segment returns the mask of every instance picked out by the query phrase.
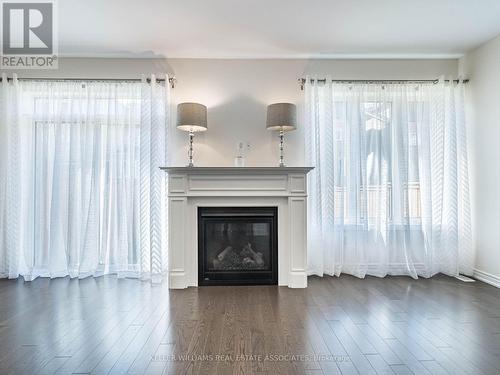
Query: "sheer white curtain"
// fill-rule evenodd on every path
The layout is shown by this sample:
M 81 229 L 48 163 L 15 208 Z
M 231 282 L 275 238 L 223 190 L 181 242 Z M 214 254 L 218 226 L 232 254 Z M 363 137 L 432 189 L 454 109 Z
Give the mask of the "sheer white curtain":
M 308 162 L 315 167 L 309 177 L 309 234 L 308 261 L 310 274 L 335 275 L 346 273 L 361 277 L 366 276 L 404 275 L 429 277 L 440 272 L 451 275 L 472 273 L 474 255 L 472 249 L 466 133 L 464 110 L 464 84 L 445 83 L 431 84 L 349 84 L 312 82 L 308 79 L 305 89 L 306 143 Z
M 4 74 L 2 81 L 0 112 L 1 116 L 0 205 L 1 212 L 0 241 L 0 276 L 17 277 L 21 275 L 30 280 L 38 276 L 55 277 L 63 276 L 82 277 L 114 273 L 121 277 L 139 277 L 160 281 L 166 267 L 165 216 L 162 190 L 165 179 L 159 167 L 165 164 L 166 152 L 166 132 L 169 115 L 169 86 L 157 83 L 153 76 L 151 82 L 43 81 L 7 80 Z

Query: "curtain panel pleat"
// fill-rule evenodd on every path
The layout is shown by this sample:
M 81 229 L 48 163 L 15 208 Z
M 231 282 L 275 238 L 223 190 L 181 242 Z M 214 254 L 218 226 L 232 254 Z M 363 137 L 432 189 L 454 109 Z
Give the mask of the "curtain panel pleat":
M 166 131 L 170 117 L 169 98 L 169 86 L 157 83 L 153 76 L 151 82 L 47 81 L 7 80 L 5 75 L 2 80 L 0 110 L 1 151 L 0 170 L 0 276 L 14 278 L 21 275 L 29 281 L 37 277 L 80 277 L 116 274 L 120 277 L 134 277 L 160 282 L 166 269 L 165 199 L 162 193 L 166 179 L 158 168 L 166 163 Z
M 305 125 L 307 162 L 316 168 L 309 175 L 308 262 L 310 275 L 338 275 L 346 273 L 361 277 L 366 276 L 404 275 L 429 277 L 440 272 L 450 275 L 472 274 L 474 257 L 472 245 L 466 132 L 463 83 L 413 84 L 341 84 L 328 81 L 324 83 L 307 79 L 305 89 Z

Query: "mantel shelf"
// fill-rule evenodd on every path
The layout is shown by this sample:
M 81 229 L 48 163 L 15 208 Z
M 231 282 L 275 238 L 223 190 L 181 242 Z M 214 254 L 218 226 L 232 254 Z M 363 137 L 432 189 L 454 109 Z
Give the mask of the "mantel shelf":
M 302 173 L 306 174 L 315 167 L 188 167 L 160 167 L 160 169 L 168 173 L 177 174 L 232 174 L 236 175 L 253 174 L 279 174 Z

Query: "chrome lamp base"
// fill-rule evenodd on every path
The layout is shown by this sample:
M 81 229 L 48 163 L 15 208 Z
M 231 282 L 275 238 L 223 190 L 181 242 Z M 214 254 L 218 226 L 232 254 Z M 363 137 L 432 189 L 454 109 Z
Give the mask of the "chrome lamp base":
M 280 153 L 279 162 L 279 167 L 284 167 L 286 166 L 284 162 L 284 131 L 280 129 L 279 136 L 280 141 L 279 146 L 279 155 Z
M 189 139 L 188 158 L 188 162 L 187 167 L 194 167 L 193 161 L 193 157 L 194 151 L 193 153 L 193 148 L 194 132 L 190 131 L 189 134 Z

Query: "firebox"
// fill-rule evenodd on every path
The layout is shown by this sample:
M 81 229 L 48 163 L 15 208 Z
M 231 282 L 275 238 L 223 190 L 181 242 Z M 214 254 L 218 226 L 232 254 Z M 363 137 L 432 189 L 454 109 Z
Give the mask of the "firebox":
M 202 286 L 213 285 L 274 285 L 278 283 L 278 262 L 277 207 L 198 207 L 198 285 Z

